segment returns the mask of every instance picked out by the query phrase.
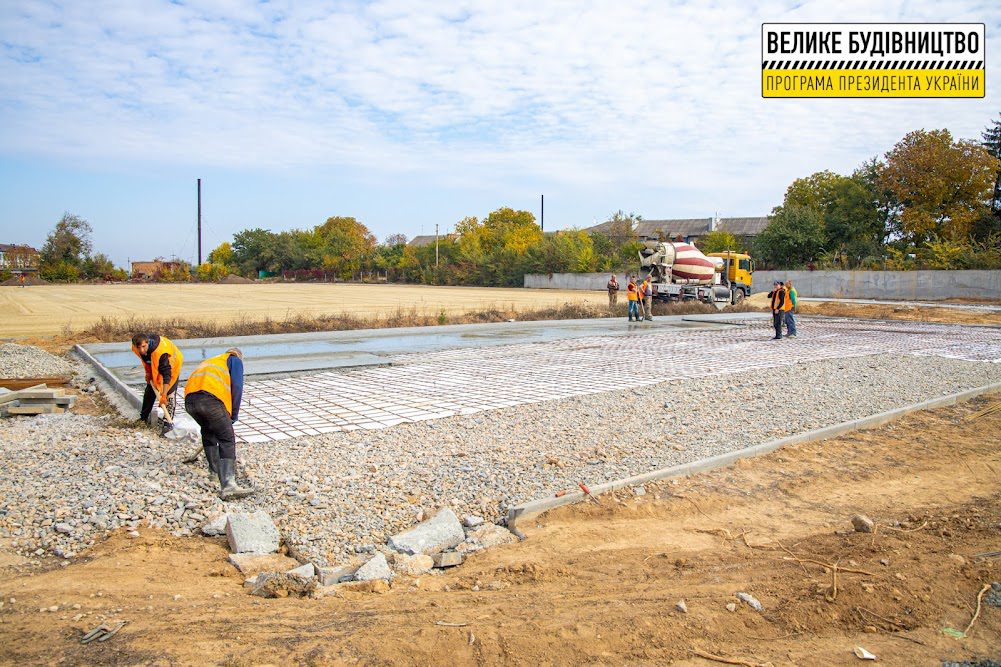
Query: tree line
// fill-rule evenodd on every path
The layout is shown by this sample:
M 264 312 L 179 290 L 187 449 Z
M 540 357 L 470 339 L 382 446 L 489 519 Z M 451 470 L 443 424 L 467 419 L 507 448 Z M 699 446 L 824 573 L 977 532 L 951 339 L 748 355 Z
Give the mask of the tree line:
M 848 175 L 822 171 L 794 181 L 786 191 L 782 204 L 773 209 L 768 225 L 750 247 L 761 266 L 778 268 L 867 269 L 1001 269 L 1001 120 L 994 120 L 982 134 L 981 141 L 955 140 L 948 130 L 914 131 L 907 134 L 882 157 L 869 159 Z
M 869 159 L 848 175 L 825 170 L 793 181 L 762 232 L 755 239 L 738 238 L 725 231 L 713 231 L 695 242 L 706 253 L 729 249 L 750 252 L 760 267 L 780 269 L 916 269 L 1001 268 L 1001 120 L 993 120 L 978 141 L 954 139 L 948 129 L 910 132 L 882 156 Z M 201 266 L 183 265 L 158 277 L 165 280 L 218 280 L 232 273 L 248 277 L 273 276 L 302 280 L 364 280 L 377 277 L 391 281 L 446 285 L 521 286 L 525 273 L 601 272 L 637 270 L 639 243 L 634 232 L 640 216 L 619 211 L 609 217 L 602 233 L 571 229 L 544 234 L 531 212 L 502 207 L 481 218 L 465 217 L 435 244 L 411 245 L 403 234 L 393 234 L 380 243 L 364 224 L 354 217 L 335 216 L 314 227 L 276 232 L 260 228 L 244 229 L 213 250 Z M 92 253 L 90 224 L 67 212 L 50 233 L 40 253 L 42 277 L 50 280 L 123 279 L 127 276 L 102 253 Z

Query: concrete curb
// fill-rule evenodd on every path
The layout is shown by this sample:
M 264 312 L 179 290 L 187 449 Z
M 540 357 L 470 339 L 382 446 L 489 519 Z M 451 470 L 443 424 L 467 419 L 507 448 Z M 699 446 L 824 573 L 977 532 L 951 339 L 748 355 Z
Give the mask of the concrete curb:
M 853 420 L 763 443 L 759 445 L 696 461 L 656 470 L 630 477 L 590 486 L 593 495 L 626 487 L 674 477 L 688 476 L 726 466 L 738 460 L 767 454 L 784 446 L 832 438 L 857 430 L 874 428 L 895 420 L 913 412 L 952 405 L 969 400 L 986 393 L 1001 391 L 1001 383 L 996 383 L 929 400 L 859 419 Z M 585 493 L 573 492 L 560 497 L 552 497 L 527 502 L 511 508 L 508 513 L 507 525 L 514 531 L 518 521 L 562 506 L 585 500 Z
M 111 387 L 131 405 L 138 410 L 142 404 L 141 398 L 137 395 L 126 385 L 99 362 L 79 344 L 74 345 L 74 351 L 92 366 L 111 386 Z

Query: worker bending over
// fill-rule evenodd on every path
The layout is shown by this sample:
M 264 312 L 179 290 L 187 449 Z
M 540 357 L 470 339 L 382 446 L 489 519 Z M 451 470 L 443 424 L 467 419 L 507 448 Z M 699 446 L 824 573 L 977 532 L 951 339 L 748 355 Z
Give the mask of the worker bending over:
M 244 372 L 241 351 L 237 348 L 232 348 L 221 354 L 207 359 L 200 364 L 190 376 L 185 387 L 185 409 L 200 426 L 203 447 L 210 471 L 218 475 L 220 483 L 220 496 L 224 501 L 246 497 L 253 493 L 254 489 L 241 487 L 237 484 L 235 471 L 236 455 L 236 444 L 233 424 L 238 421 L 243 389 Z
M 165 413 L 161 434 L 169 432 L 173 427 L 172 423 L 176 408 L 176 393 L 183 360 L 180 350 L 166 337 L 153 334 L 135 334 L 132 338 L 132 350 L 140 359 L 144 367 L 146 384 L 140 416 L 141 420 L 148 421 L 156 400 Z

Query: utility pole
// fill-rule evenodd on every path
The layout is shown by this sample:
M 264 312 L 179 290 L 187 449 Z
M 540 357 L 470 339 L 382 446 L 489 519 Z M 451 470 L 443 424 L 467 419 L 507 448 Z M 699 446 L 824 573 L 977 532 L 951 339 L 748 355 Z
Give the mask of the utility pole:
M 439 262 L 439 248 L 438 243 L 439 235 L 438 237 L 439 231 L 439 226 L 436 222 L 435 229 L 435 252 L 436 260 L 435 265 L 437 269 Z
M 202 262 L 202 245 L 201 222 L 202 222 L 201 215 L 201 179 L 197 178 L 197 226 L 198 248 L 198 265 L 200 266 Z
M 544 232 L 544 194 L 540 195 L 541 199 L 540 216 L 540 229 Z

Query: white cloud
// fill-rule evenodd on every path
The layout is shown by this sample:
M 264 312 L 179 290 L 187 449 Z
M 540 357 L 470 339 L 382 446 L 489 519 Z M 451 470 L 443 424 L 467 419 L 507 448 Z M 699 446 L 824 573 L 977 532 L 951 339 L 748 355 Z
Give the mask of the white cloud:
M 7 155 L 246 167 L 333 166 L 458 185 L 498 181 L 544 181 L 582 189 L 640 187 L 665 193 L 683 191 L 739 202 L 765 200 L 760 189 L 782 187 L 793 177 L 821 168 L 847 169 L 888 147 L 910 128 L 946 126 L 971 136 L 994 115 L 992 94 L 985 100 L 761 100 L 758 64 L 762 21 L 987 21 L 989 64 L 998 60 L 991 29 L 1001 21 L 1001 8 L 994 3 L 957 3 L 946 11 L 941 3 L 808 2 L 800 5 L 645 1 L 544 2 L 524 0 L 449 3 L 408 0 L 380 0 L 367 4 L 216 0 L 193 5 L 168 2 L 20 3 L 0 9 L 0 140 Z

